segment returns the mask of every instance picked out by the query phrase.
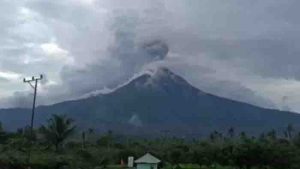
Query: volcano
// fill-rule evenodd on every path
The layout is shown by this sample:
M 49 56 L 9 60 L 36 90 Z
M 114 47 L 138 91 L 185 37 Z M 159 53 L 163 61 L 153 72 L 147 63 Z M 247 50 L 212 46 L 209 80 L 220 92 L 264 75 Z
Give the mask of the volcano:
M 197 89 L 181 77 L 175 74 L 166 68 L 160 68 L 156 70 L 144 73 L 136 77 L 108 93 L 95 95 L 82 99 L 62 102 L 52 105 L 37 107 L 35 125 L 37 127 L 42 124 L 54 114 L 64 114 L 74 120 L 79 129 L 83 129 L 92 128 L 99 132 L 103 132 L 110 130 L 125 135 L 152 136 L 167 135 L 187 137 L 196 136 L 206 136 L 211 132 L 216 130 L 225 133 L 230 128 L 235 128 L 236 131 L 243 131 L 252 135 L 257 135 L 263 132 L 267 132 L 273 129 L 283 132 L 289 124 L 293 124 L 296 129 L 300 127 L 296 125 L 300 120 L 300 115 L 295 113 L 263 108 L 248 104 L 216 96 Z M 0 116 L 3 126 L 9 130 L 15 130 L 29 124 L 30 113 L 30 109 L 24 109 L 16 108 L 14 109 L 4 109 L 0 110 Z

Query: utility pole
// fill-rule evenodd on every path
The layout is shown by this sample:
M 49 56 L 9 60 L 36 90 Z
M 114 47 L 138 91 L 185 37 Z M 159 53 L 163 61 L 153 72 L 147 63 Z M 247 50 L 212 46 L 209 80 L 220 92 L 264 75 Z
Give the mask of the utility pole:
M 30 162 L 31 150 L 31 149 L 33 142 L 33 131 L 34 119 L 35 113 L 36 99 L 37 93 L 38 81 L 42 80 L 43 79 L 43 75 L 40 75 L 40 77 L 34 77 L 34 76 L 30 79 L 28 79 L 24 78 L 23 81 L 24 83 L 28 83 L 33 89 L 34 90 L 34 94 L 32 110 L 31 118 L 30 129 L 30 144 L 28 154 L 28 163 Z

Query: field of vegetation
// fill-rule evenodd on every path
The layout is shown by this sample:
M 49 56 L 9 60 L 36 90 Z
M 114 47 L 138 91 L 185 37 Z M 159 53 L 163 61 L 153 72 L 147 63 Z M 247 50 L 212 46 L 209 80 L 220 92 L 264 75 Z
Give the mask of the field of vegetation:
M 83 169 L 126 168 L 126 161 L 129 155 L 137 158 L 149 152 L 161 159 L 163 162 L 160 167 L 166 169 L 254 169 L 300 169 L 300 135 L 294 131 L 292 124 L 288 126 L 284 137 L 279 137 L 275 130 L 273 130 L 258 137 L 248 137 L 246 133 L 236 133 L 234 128 L 230 128 L 227 133 L 214 132 L 206 139 L 199 139 L 187 140 L 176 138 L 163 137 L 155 139 L 147 139 L 119 136 L 110 131 L 100 136 L 95 133 L 93 129 L 88 129 L 85 131 L 78 131 L 76 128 L 76 123 L 67 117 L 54 115 L 46 125 L 34 130 L 32 137 L 31 136 L 30 128 L 26 127 L 15 132 L 7 132 L 1 128 L 0 131 L 0 169 L 23 169 L 27 168 L 36 169 Z

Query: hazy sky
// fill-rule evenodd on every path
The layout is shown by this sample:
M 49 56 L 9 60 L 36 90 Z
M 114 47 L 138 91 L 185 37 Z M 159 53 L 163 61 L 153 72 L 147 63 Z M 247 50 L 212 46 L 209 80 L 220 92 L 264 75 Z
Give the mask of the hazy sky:
M 48 104 L 58 102 L 66 99 L 77 98 L 92 92 L 112 87 L 124 82 L 146 67 L 159 65 L 168 67 L 173 71 L 187 79 L 190 83 L 204 91 L 261 106 L 300 112 L 300 50 L 299 46 L 300 40 L 299 0 L 253 0 L 249 1 L 231 0 L 84 0 L 0 0 L 0 107 L 29 106 L 31 102 L 29 98 L 31 90 L 28 85 L 22 83 L 22 78 L 43 73 L 46 77 L 39 89 L 39 104 Z

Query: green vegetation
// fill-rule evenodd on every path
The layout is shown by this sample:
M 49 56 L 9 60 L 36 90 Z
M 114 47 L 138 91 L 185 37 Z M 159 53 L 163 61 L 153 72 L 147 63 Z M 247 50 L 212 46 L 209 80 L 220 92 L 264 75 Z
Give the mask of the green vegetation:
M 46 126 L 43 125 L 40 129 L 40 133 L 43 135 L 44 139 L 44 141 L 54 145 L 55 146 L 55 150 L 58 151 L 61 147 L 65 140 L 74 132 L 75 128 L 76 127 L 72 125 L 72 120 L 70 119 L 68 119 L 64 116 L 53 115 L 53 117 L 48 121 L 48 125 Z
M 211 134 L 207 139 L 201 139 L 187 140 L 176 138 L 168 138 L 164 137 L 155 139 L 147 139 L 116 136 L 111 130 L 100 136 L 96 135 L 93 129 L 88 129 L 84 131 L 79 131 L 75 128 L 76 123 L 64 116 L 55 115 L 49 120 L 47 125 L 41 127 L 34 132 L 33 145 L 31 145 L 29 131 L 27 127 L 18 131 L 13 133 L 5 132 L 0 124 L 0 168 L 11 169 L 25 169 L 29 166 L 33 169 L 83 169 L 126 168 L 126 166 L 119 165 L 121 160 L 126 161 L 128 156 L 141 157 L 145 152 L 150 152 L 162 160 L 161 167 L 167 169 L 252 169 L 300 169 L 300 135 L 296 133 L 292 125 L 288 125 L 285 133 L 285 137 L 279 138 L 275 130 L 269 132 L 258 137 L 248 137 L 246 133 L 235 134 L 235 128 L 229 128 L 227 133 L 223 134 L 216 131 Z M 28 153 L 31 146 L 31 156 L 28 160 Z

